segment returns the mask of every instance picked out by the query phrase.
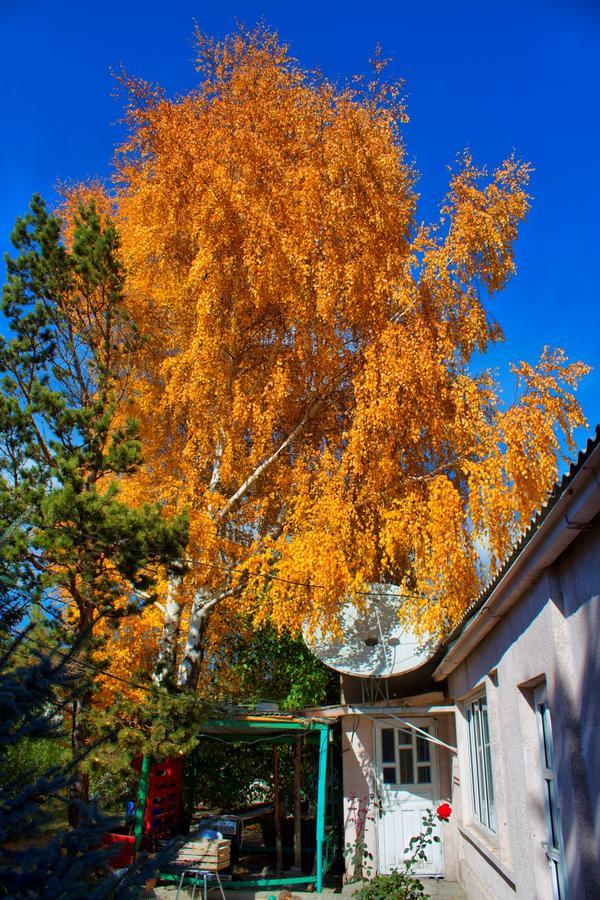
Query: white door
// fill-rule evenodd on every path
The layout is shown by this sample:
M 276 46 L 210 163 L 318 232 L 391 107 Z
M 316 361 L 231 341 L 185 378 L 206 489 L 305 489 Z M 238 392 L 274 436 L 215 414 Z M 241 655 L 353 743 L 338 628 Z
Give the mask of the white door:
M 437 754 L 436 745 L 408 727 L 404 727 L 393 720 L 383 720 L 376 723 L 375 733 L 376 745 L 376 770 L 380 800 L 380 816 L 377 821 L 378 839 L 378 871 L 384 875 L 400 867 L 407 856 L 405 852 L 411 838 L 423 830 L 422 819 L 425 812 L 439 804 Z M 429 846 L 427 859 L 416 865 L 413 871 L 421 875 L 443 875 L 442 835 L 439 820 L 433 834 L 441 839 Z M 430 734 L 434 735 L 434 720 L 418 719 L 413 723 Z

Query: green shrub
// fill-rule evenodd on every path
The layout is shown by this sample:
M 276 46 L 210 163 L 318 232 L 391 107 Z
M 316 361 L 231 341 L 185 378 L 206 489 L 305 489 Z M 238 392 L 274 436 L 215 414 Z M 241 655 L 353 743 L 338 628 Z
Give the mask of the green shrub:
M 55 767 L 61 767 L 66 764 L 70 757 L 69 747 L 55 739 L 43 738 L 23 738 L 22 740 L 5 748 L 0 761 L 0 776 L 2 784 L 6 786 L 13 782 L 17 785 L 34 781 Z
M 126 801 L 136 799 L 139 776 L 130 766 L 125 769 L 115 765 L 112 769 L 104 766 L 93 765 L 88 768 L 90 780 L 90 795 L 106 812 L 123 817 Z
M 380 875 L 365 883 L 353 896 L 353 900 L 422 900 L 430 896 L 426 893 L 422 883 L 408 872 L 401 872 L 394 870 L 391 875 Z

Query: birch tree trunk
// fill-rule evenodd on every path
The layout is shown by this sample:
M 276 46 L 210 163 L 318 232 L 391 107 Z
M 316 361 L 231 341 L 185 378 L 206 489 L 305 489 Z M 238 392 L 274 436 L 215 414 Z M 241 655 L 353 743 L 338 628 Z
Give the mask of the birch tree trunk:
M 212 596 L 208 591 L 202 589 L 197 591 L 193 599 L 186 642 L 178 672 L 177 683 L 179 687 L 184 687 L 196 690 L 202 661 L 204 656 L 205 641 L 204 640 L 209 618 L 210 611 L 220 598 Z
M 152 677 L 154 682 L 160 686 L 169 681 L 174 682 L 175 678 L 175 671 L 177 642 L 180 626 L 182 607 L 181 602 L 178 598 L 178 593 L 181 582 L 181 576 L 169 575 L 166 601 L 163 609 L 164 613 L 163 629 L 158 644 L 158 650 L 154 670 Z
M 201 589 L 196 594 L 193 600 L 186 642 L 178 672 L 177 681 L 178 686 L 196 690 L 201 666 L 205 651 L 205 637 L 211 609 L 231 591 L 226 591 L 215 595 L 208 591 Z M 292 443 L 304 432 L 327 398 L 316 397 L 312 402 L 296 426 L 269 457 L 264 460 L 229 498 L 224 507 L 219 510 L 214 517 L 217 522 L 224 523 L 230 513 L 242 503 L 256 482 L 268 469 L 274 465 Z M 225 441 L 225 434 L 222 430 L 216 444 L 212 470 L 209 486 L 210 493 L 214 493 L 220 485 L 221 465 Z M 286 506 L 282 506 L 280 513 L 270 531 L 269 536 L 275 539 L 282 532 Z M 213 514 L 212 506 L 209 504 L 209 514 Z M 166 641 L 165 630 L 162 637 Z

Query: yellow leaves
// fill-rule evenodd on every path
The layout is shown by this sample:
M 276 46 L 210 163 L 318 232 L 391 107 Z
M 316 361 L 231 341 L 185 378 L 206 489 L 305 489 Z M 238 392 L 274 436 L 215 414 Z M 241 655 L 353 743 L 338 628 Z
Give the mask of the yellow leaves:
M 526 191 L 532 167 L 511 157 L 505 161 L 485 185 L 486 171 L 476 169 L 467 153 L 459 170 L 453 177 L 443 213 L 449 217 L 449 227 L 445 247 L 451 263 L 457 267 L 459 276 L 465 279 L 479 277 L 491 293 L 499 290 L 514 271 L 514 260 L 512 247 L 517 235 L 517 228 L 529 209 L 529 196 Z
M 157 648 L 157 639 L 162 622 L 162 615 L 159 607 L 151 606 L 146 608 L 142 614 L 121 619 L 117 627 L 105 619 L 100 619 L 95 629 L 98 638 L 106 640 L 98 655 L 100 659 L 109 659 L 109 670 L 111 674 L 127 681 L 135 680 L 136 672 L 151 672 L 153 659 Z M 99 676 L 97 680 L 98 690 L 94 697 L 94 703 L 103 706 L 107 706 L 118 697 L 124 695 L 136 699 L 142 699 L 143 691 L 126 685 L 108 676 Z
M 188 597 L 196 585 L 235 590 L 234 608 L 285 628 L 329 619 L 344 596 L 383 578 L 401 584 L 414 601 L 407 607 L 420 628 L 437 634 L 451 627 L 479 586 L 483 545 L 495 566 L 553 483 L 559 446 L 584 419 L 571 393 L 586 367 L 546 352 L 537 368 L 522 363 L 515 371 L 525 390 L 516 405 L 504 410 L 491 375 L 471 373 L 468 361 L 503 334 L 488 314 L 480 289 L 497 292 L 514 271 L 513 243 L 528 206 L 529 167 L 511 157 L 489 176 L 467 157 L 452 178 L 440 225 L 417 226 L 415 180 L 397 131 L 404 114 L 398 86 L 339 88 L 300 67 L 273 33 L 256 30 L 216 43 L 198 36 L 199 89 L 174 101 L 133 82 L 132 134 L 119 153 L 115 202 L 128 274 L 128 308 L 147 337 L 134 372 L 131 409 L 140 420 L 146 468 L 126 489 L 134 496 L 161 500 L 170 508 L 190 507 L 192 567 L 185 583 Z

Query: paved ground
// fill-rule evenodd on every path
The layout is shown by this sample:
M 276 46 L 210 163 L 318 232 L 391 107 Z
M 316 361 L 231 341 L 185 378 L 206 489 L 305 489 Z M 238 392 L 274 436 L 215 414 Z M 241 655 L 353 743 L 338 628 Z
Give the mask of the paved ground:
M 466 900 L 466 896 L 461 887 L 456 882 L 448 882 L 442 879 L 424 879 L 423 882 L 427 892 L 433 900 Z M 278 889 L 272 889 L 268 891 L 263 890 L 254 892 L 238 891 L 225 891 L 227 900 L 268 900 L 272 898 L 279 900 L 280 894 L 288 894 Z M 346 885 L 341 891 L 325 888 L 321 897 L 325 900 L 335 900 L 335 898 L 351 898 L 353 893 L 359 888 L 359 884 Z M 163 900 L 174 900 L 176 893 L 176 887 L 159 887 L 154 890 L 154 897 Z M 319 896 L 314 893 L 295 891 L 292 894 L 292 900 L 315 900 Z M 181 892 L 180 900 L 189 900 L 192 895 L 191 889 Z M 211 890 L 209 896 L 211 900 L 221 900 L 218 891 Z M 196 898 L 202 900 L 201 890 L 196 890 Z
M 443 879 L 422 879 L 427 891 L 432 898 L 446 898 L 454 900 L 466 900 L 466 895 L 461 887 L 458 883 L 446 881 Z

